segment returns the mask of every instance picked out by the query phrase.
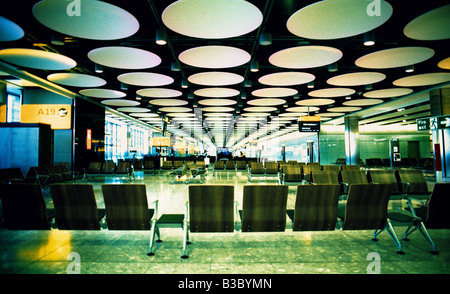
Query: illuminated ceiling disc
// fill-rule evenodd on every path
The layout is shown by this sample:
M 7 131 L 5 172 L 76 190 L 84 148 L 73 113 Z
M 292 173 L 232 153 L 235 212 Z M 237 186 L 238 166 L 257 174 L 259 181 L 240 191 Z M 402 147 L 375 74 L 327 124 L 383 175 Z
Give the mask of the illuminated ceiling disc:
M 398 79 L 393 82 L 394 86 L 408 87 L 421 86 L 425 86 L 438 84 L 448 82 L 450 81 L 450 73 L 446 73 L 443 72 L 439 73 L 433 73 L 421 74 Z
M 273 54 L 269 57 L 269 62 L 273 65 L 278 67 L 294 69 L 298 69 L 313 68 L 322 66 L 330 64 L 336 62 L 342 58 L 343 54 L 341 51 L 335 48 L 324 46 L 299 46 L 297 47 L 289 48 L 277 52 Z
M 136 72 L 132 73 L 128 73 L 122 74 L 118 76 L 118 80 L 123 83 L 137 86 L 150 87 L 165 86 L 173 83 L 174 79 L 166 75 L 154 73 L 140 72 Z
M 265 88 L 252 91 L 253 96 L 270 98 L 283 97 L 292 96 L 298 93 L 298 91 L 294 89 L 288 88 L 282 88 L 279 87 L 275 88 Z
M 175 113 L 176 112 L 191 112 L 192 110 L 191 108 L 183 107 L 162 107 L 164 108 L 159 108 L 160 111 L 165 112 Z
M 406 36 L 412 39 L 421 40 L 441 40 L 450 38 L 450 4 L 437 8 L 430 11 L 416 18 L 410 22 L 406 25 L 403 31 Z
M 136 92 L 136 94 L 143 97 L 160 98 L 167 98 L 178 97 L 182 95 L 182 92 L 177 90 L 162 88 L 150 88 L 146 89 L 141 89 Z
M 361 110 L 363 108 L 359 107 L 344 106 L 342 107 L 338 107 L 328 108 L 328 111 L 331 112 L 352 112 Z
M 211 112 L 209 113 L 204 113 L 203 116 L 212 117 L 230 117 L 234 115 L 231 113 L 221 113 Z
M 231 38 L 246 34 L 256 29 L 261 25 L 263 18 L 261 11 L 254 5 L 246 1 L 236 0 L 181 0 L 173 3 L 166 8 L 162 14 L 162 21 L 168 28 L 180 34 L 196 38 L 213 39 Z
M 365 68 L 377 69 L 396 68 L 419 63 L 427 60 L 434 56 L 435 53 L 433 49 L 428 48 L 424 47 L 400 47 L 398 48 L 388 49 L 375 52 L 365 55 L 359 58 L 355 62 L 355 64 L 360 67 Z
M 136 101 L 127 100 L 119 99 L 111 99 L 107 100 L 101 101 L 102 104 L 110 106 L 118 106 L 122 107 L 135 106 L 139 105 L 140 103 Z
M 117 109 L 117 110 L 123 112 L 132 112 L 137 113 L 137 112 L 141 113 L 146 112 L 150 112 L 150 109 L 146 108 L 136 107 L 122 107 Z
M 275 107 L 265 107 L 261 106 L 261 107 L 256 106 L 254 107 L 248 107 L 244 108 L 244 111 L 249 112 L 270 112 L 275 111 L 278 109 Z
M 354 73 L 345 74 L 333 77 L 327 80 L 328 84 L 336 86 L 342 86 L 346 87 L 351 86 L 357 86 L 371 84 L 379 82 L 385 79 L 386 75 L 376 72 L 360 72 Z
M 237 90 L 228 88 L 207 88 L 203 89 L 195 90 L 194 94 L 198 96 L 207 97 L 215 97 L 219 98 L 224 97 L 230 97 L 239 95 L 241 93 Z
M 155 113 L 141 113 L 137 112 L 139 113 L 130 113 L 129 115 L 134 117 L 147 118 L 156 118 L 160 121 L 162 119 L 157 117 L 159 117 L 159 115 Z
M 325 112 L 327 113 L 323 113 L 315 114 L 321 117 L 339 117 L 345 115 L 345 113 L 341 112 Z
M 290 107 L 286 108 L 286 111 L 291 112 L 305 112 L 307 113 L 308 111 L 311 112 L 317 111 L 321 108 L 313 106 L 312 107 L 308 106 L 299 106 L 297 107 Z
M 220 99 L 205 99 L 198 101 L 198 104 L 208 106 L 228 106 L 237 104 L 237 102 L 236 100 L 226 99 L 222 99 L 218 98 Z
M 0 41 L 2 42 L 13 41 L 21 39 L 24 35 L 24 30 L 19 26 L 15 23 L 1 16 L 0 17 Z
M 384 101 L 380 99 L 357 99 L 353 100 L 350 100 L 343 103 L 343 105 L 348 106 L 370 106 L 378 104 L 385 102 Z
M 77 64 L 74 60 L 70 58 L 57 53 L 49 52 L 41 50 L 34 49 L 13 48 L 7 49 L 0 50 L 0 59 L 12 64 L 17 65 L 22 67 L 45 70 L 63 70 L 70 69 L 76 66 Z
M 187 105 L 188 103 L 188 102 L 183 100 L 177 99 L 155 99 L 149 101 L 150 104 L 160 106 L 180 106 Z
M 326 98 L 339 97 L 348 96 L 354 94 L 356 91 L 352 89 L 348 88 L 328 88 L 324 89 L 321 89 L 312 91 L 308 93 L 309 96 L 314 97 L 321 97 Z
M 108 3 L 97 0 L 68 1 L 52 0 L 44 0 L 37 3 L 33 8 L 33 15 L 40 23 L 49 28 L 62 34 L 85 39 L 100 40 L 114 40 L 128 37 L 136 33 L 139 29 L 139 22 L 135 17 L 123 9 Z
M 92 50 L 88 53 L 88 58 L 92 61 L 98 64 L 109 67 L 123 69 L 142 69 L 151 68 L 157 66 L 162 62 L 161 58 L 157 55 L 151 52 L 144 50 L 136 48 L 116 46 L 112 46 L 110 47 L 103 47 Z
M 250 61 L 251 57 L 249 53 L 241 49 L 233 47 L 225 46 L 213 45 L 208 46 L 203 46 L 190 49 L 186 50 L 179 55 L 179 60 L 184 63 L 195 67 L 215 69 L 236 67 L 244 64 Z
M 287 27 L 290 32 L 295 35 L 303 38 L 324 40 L 344 38 L 362 34 L 378 27 L 384 23 L 391 17 L 393 10 L 391 5 L 385 1 L 377 1 L 376 7 L 366 1 L 354 0 L 334 0 L 330 1 L 321 1 L 305 7 L 294 13 L 287 21 Z M 375 15 L 370 14 L 375 13 Z
M 247 117 L 263 117 L 270 116 L 270 113 L 258 112 L 251 112 L 247 113 L 243 113 L 242 116 Z
M 166 115 L 170 117 L 192 117 L 196 115 L 194 113 L 178 112 L 174 112 L 172 113 L 167 113 Z
M 225 86 L 237 84 L 243 82 L 244 78 L 240 75 L 232 73 L 224 72 L 204 72 L 200 73 L 194 74 L 188 77 L 188 81 L 195 84 L 199 85 L 212 86 Z
M 247 102 L 248 105 L 259 106 L 277 106 L 286 103 L 286 100 L 277 98 L 261 98 L 259 99 L 255 99 Z
M 108 89 L 86 89 L 78 91 L 80 94 L 88 97 L 97 98 L 107 99 L 108 98 L 114 99 L 115 98 L 122 98 L 126 96 L 126 93 L 124 93 L 119 91 Z
M 324 99 L 319 98 L 315 99 L 306 99 L 299 101 L 298 101 L 294 104 L 301 106 L 316 106 L 329 105 L 335 103 L 335 100 L 331 99 Z
M 284 113 L 279 115 L 281 117 L 291 117 L 291 119 L 294 119 L 300 117 L 298 116 L 303 116 L 307 115 L 307 112 L 292 112 L 288 113 Z
M 84 74 L 72 73 L 57 73 L 51 74 L 47 77 L 48 80 L 57 84 L 68 86 L 79 87 L 100 87 L 106 84 L 106 82 L 104 79 L 94 76 Z
M 202 111 L 209 112 L 227 112 L 234 111 L 234 108 L 230 107 L 222 107 L 216 106 L 218 107 L 206 107 L 202 108 Z
M 389 98 L 403 96 L 409 94 L 413 92 L 413 90 L 408 88 L 389 88 L 391 89 L 386 89 L 376 90 L 364 93 L 363 96 L 367 98 Z
M 291 86 L 303 84 L 308 83 L 314 80 L 315 76 L 309 73 L 297 72 L 280 72 L 276 73 L 270 74 L 260 77 L 258 80 L 258 82 L 265 85 L 274 86 Z
M 438 63 L 438 67 L 444 69 L 450 70 L 450 57 L 447 58 L 443 60 Z

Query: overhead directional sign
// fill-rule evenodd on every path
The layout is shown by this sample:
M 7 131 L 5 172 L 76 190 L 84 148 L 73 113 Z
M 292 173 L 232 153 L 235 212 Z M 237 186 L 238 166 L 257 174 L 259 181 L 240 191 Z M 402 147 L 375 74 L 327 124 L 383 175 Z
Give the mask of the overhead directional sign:
M 320 132 L 320 116 L 301 116 L 299 122 L 299 132 Z
M 417 130 L 420 131 L 426 131 L 433 130 L 450 128 L 450 116 L 446 115 L 448 116 L 443 116 L 433 117 L 427 118 L 417 119 L 416 124 L 417 122 Z

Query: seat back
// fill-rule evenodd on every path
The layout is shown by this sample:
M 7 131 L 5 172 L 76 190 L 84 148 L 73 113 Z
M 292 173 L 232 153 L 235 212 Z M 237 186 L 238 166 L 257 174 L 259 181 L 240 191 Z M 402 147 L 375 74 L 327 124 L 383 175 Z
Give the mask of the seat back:
M 102 189 L 106 212 L 106 220 L 109 230 L 150 230 L 150 219 L 152 215 L 149 211 L 145 184 L 103 184 Z
M 368 183 L 368 180 L 364 172 L 365 171 L 357 170 L 341 170 L 340 173 L 340 180 L 345 183 L 352 184 L 359 184 Z
M 225 164 L 225 168 L 228 170 L 234 170 L 236 167 L 236 161 L 232 160 L 230 161 L 226 161 Z
M 266 174 L 277 174 L 278 172 L 278 164 L 275 162 L 266 162 L 265 164 Z
M 339 176 L 337 171 L 329 170 L 315 170 L 311 171 L 310 181 L 316 184 L 339 184 Z
M 263 164 L 259 162 L 250 162 L 251 173 L 254 174 L 264 174 L 265 171 L 264 168 Z
M 40 184 L 27 184 L 21 183 L 19 184 L 4 184 L 0 185 L 0 198 L 2 202 L 5 225 L 10 230 L 50 230 L 50 225 L 48 221 L 46 207 Z
M 190 232 L 234 232 L 234 185 L 189 185 L 189 212 Z
M 398 182 L 403 183 L 409 183 L 407 190 L 408 191 L 402 190 L 402 192 L 413 193 L 428 193 L 428 186 L 426 180 L 422 171 L 420 170 L 396 170 L 395 173 Z
M 99 172 L 101 168 L 101 164 L 103 163 L 100 162 L 90 162 L 87 169 L 86 168 L 86 172 L 91 173 L 97 173 Z
M 245 185 L 243 191 L 242 231 L 243 232 L 265 232 L 284 231 L 286 226 L 286 210 L 288 191 L 288 185 Z
M 297 188 L 297 192 L 295 206 L 293 230 L 296 231 L 310 231 L 333 230 L 335 229 L 337 218 L 337 209 L 339 198 L 340 184 L 318 184 L 316 185 L 299 185 Z
M 238 160 L 237 162 L 236 160 L 236 167 L 238 170 L 242 169 L 246 169 L 247 167 L 246 161 L 242 160 Z
M 322 170 L 324 171 L 333 170 L 331 171 L 336 171 L 338 173 L 340 170 L 340 166 L 336 165 L 322 165 Z
M 131 170 L 131 162 L 126 161 L 122 161 L 120 162 L 119 162 L 115 170 L 115 173 L 118 174 L 130 174 Z
M 382 184 L 391 184 L 392 189 L 391 193 L 399 193 L 400 191 L 398 183 L 395 174 L 396 173 L 392 170 L 371 170 L 367 171 L 367 177 L 370 182 Z
M 450 187 L 450 183 L 435 183 L 432 194 L 428 204 L 427 215 L 425 223 L 428 229 L 450 229 L 450 219 L 448 216 L 448 212 L 450 208 L 450 196 L 449 191 Z
M 358 171 L 360 170 L 360 166 L 358 165 L 348 165 L 344 164 L 341 166 L 341 170 L 344 171 Z
M 287 166 L 283 166 L 284 180 L 285 181 L 290 182 L 288 181 L 295 182 L 300 182 L 302 179 L 302 167 L 298 165 L 285 165 Z
M 104 162 L 102 165 L 101 169 L 101 173 L 106 174 L 113 174 L 115 171 L 116 166 L 114 162 Z
M 214 168 L 217 169 L 224 169 L 224 161 L 220 160 L 218 162 L 217 160 L 214 164 Z
M 387 219 L 387 208 L 391 186 L 390 184 L 350 184 L 349 191 L 345 211 L 345 216 L 342 229 L 345 230 L 369 230 L 384 229 Z
M 50 184 L 50 189 L 54 204 L 55 210 L 55 219 L 59 230 L 100 230 L 100 225 L 98 220 L 97 207 L 96 201 L 92 184 Z

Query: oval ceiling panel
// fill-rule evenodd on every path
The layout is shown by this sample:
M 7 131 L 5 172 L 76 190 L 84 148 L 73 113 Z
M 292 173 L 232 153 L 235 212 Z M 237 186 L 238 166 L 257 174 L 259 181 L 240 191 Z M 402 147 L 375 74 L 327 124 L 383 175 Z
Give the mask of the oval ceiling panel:
M 441 40 L 450 38 L 450 4 L 437 8 L 430 11 L 416 18 L 410 22 L 406 25 L 403 31 L 406 36 L 412 39 L 421 40 Z
M 155 99 L 149 101 L 150 104 L 160 106 L 180 106 L 187 105 L 188 103 L 188 102 L 183 100 L 177 99 Z
M 261 77 L 257 80 L 262 84 L 272 86 L 291 86 L 309 83 L 315 79 L 315 76 L 309 73 L 297 72 L 279 72 L 277 73 L 269 74 Z
M 136 92 L 137 95 L 144 97 L 161 98 L 165 98 L 178 97 L 182 95 L 182 92 L 177 90 L 162 88 L 150 88 L 146 89 L 141 89 Z
M 199 73 L 189 76 L 188 81 L 195 84 L 199 85 L 210 86 L 223 86 L 232 85 L 240 83 L 244 81 L 244 77 L 240 75 L 232 73 L 224 72 L 202 72 L 204 73 Z
M 139 29 L 139 23 L 135 17 L 128 12 L 114 5 L 98 0 L 92 0 L 72 1 L 72 2 L 57 0 L 44 0 L 37 3 L 33 8 L 33 15 L 40 23 L 49 28 L 62 34 L 80 38 L 98 40 L 112 40 L 126 38 L 136 33 Z
M 402 78 L 396 80 L 392 83 L 396 86 L 406 87 L 425 86 L 438 84 L 448 82 L 450 81 L 450 73 L 445 73 L 441 72 L 443 73 L 431 73 L 415 75 Z
M 207 97 L 218 97 L 216 98 L 225 97 L 230 97 L 239 95 L 241 93 L 237 90 L 228 88 L 207 88 L 203 89 L 195 90 L 194 94 L 198 96 Z
M 86 96 L 94 98 L 101 98 L 105 99 L 110 98 L 121 98 L 126 96 L 126 93 L 121 92 L 119 91 L 108 89 L 85 89 L 79 91 L 80 94 Z
M 24 35 L 25 34 L 22 28 L 15 23 L 1 16 L 0 17 L 0 41 L 3 42 L 13 41 L 21 39 Z
M 292 96 L 298 93 L 298 91 L 294 89 L 288 88 L 275 87 L 273 88 L 266 88 L 255 90 L 251 93 L 253 96 L 270 98 L 283 97 Z
M 226 99 L 222 99 L 218 98 L 220 99 L 205 99 L 198 101 L 198 104 L 208 106 L 228 106 L 237 104 L 237 102 L 236 100 Z
M 397 97 L 409 94 L 413 92 L 413 90 L 412 89 L 404 88 L 391 88 L 389 89 L 384 89 L 367 92 L 363 94 L 364 97 L 369 98 L 388 98 Z
M 343 105 L 348 106 L 370 106 L 383 103 L 384 101 L 380 99 L 353 99 L 355 100 L 350 100 L 343 103 Z
M 139 102 L 135 101 L 120 99 L 111 99 L 107 100 L 101 101 L 102 104 L 110 106 L 118 106 L 122 107 L 131 106 L 136 106 L 140 104 Z
M 227 46 L 212 45 L 210 46 L 206 46 L 198 47 L 186 50 L 179 55 L 179 60 L 184 63 L 195 67 L 215 69 L 224 68 L 229 68 L 239 66 L 244 64 L 250 61 L 251 57 L 249 53 L 241 49 Z
M 154 73 L 140 72 L 135 72 L 133 73 L 128 73 L 122 74 L 118 76 L 118 80 L 123 83 L 137 86 L 150 87 L 165 86 L 173 83 L 174 79 L 169 76 L 161 74 Z
M 388 49 L 375 52 L 365 55 L 357 59 L 355 62 L 356 65 L 363 68 L 381 69 L 401 67 L 405 66 L 419 63 L 429 59 L 434 56 L 435 53 L 433 49 L 428 48 L 424 47 L 400 47 L 398 48 Z
M 353 73 L 345 74 L 333 77 L 327 80 L 328 84 L 336 86 L 342 86 L 346 87 L 351 86 L 357 86 L 371 84 L 379 82 L 385 79 L 386 75 L 376 72 L 359 72 Z
M 92 61 L 98 64 L 109 67 L 123 69 L 142 69 L 151 68 L 156 66 L 160 64 L 162 60 L 159 56 L 151 52 L 144 50 L 136 48 L 116 46 L 112 46 L 110 47 L 103 47 L 92 50 L 88 53 L 88 58 Z
M 9 63 L 23 67 L 36 69 L 47 70 L 65 70 L 70 69 L 76 66 L 77 64 L 74 60 L 70 58 L 57 53 L 49 52 L 41 50 L 33 49 L 12 48 L 0 50 L 0 59 L 1 59 Z
M 348 88 L 327 88 L 325 89 L 321 89 L 312 91 L 308 93 L 309 96 L 314 97 L 323 97 L 327 98 L 336 97 L 340 97 L 352 95 L 356 92 L 355 90 Z
M 366 1 L 354 0 L 334 0 L 330 1 L 321 1 L 305 7 L 299 10 L 290 17 L 287 22 L 287 27 L 290 32 L 295 35 L 303 38 L 324 40 L 329 39 L 336 39 L 349 37 L 365 33 L 378 27 L 387 21 L 391 16 L 393 12 L 392 6 L 385 1 L 381 0 L 376 3 L 379 7 L 380 15 L 370 15 L 369 10 L 370 3 Z
M 269 57 L 269 61 L 272 65 L 284 68 L 297 69 L 313 68 L 327 65 L 335 62 L 342 58 L 343 54 L 341 51 L 335 48 L 324 46 L 314 46 L 302 46 L 285 49 L 277 52 L 273 54 Z
M 331 99 L 324 99 L 319 98 L 315 99 L 306 99 L 299 101 L 298 101 L 294 104 L 301 106 L 316 106 L 329 105 L 335 103 L 335 100 Z
M 106 84 L 106 81 L 103 79 L 95 76 L 83 74 L 73 73 L 57 73 L 51 74 L 47 77 L 48 80 L 57 84 L 68 86 L 79 87 L 100 87 Z
M 162 14 L 162 21 L 168 28 L 180 34 L 197 38 L 213 39 L 230 38 L 240 36 L 248 33 L 259 27 L 262 22 L 263 18 L 261 11 L 254 5 L 249 2 L 240 0 L 181 0 L 173 3 L 166 8 Z

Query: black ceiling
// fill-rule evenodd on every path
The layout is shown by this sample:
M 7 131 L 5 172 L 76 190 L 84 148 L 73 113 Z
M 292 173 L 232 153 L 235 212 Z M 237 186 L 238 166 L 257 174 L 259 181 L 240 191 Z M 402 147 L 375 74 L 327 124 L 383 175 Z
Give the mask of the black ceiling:
M 120 83 L 117 79 L 117 75 L 130 71 L 111 68 L 106 68 L 102 75 L 94 72 L 94 64 L 87 57 L 88 51 L 105 46 L 126 46 L 144 49 L 154 53 L 162 58 L 162 63 L 156 67 L 144 71 L 161 73 L 171 76 L 176 81 L 169 87 L 183 92 L 182 99 L 186 99 L 192 108 L 198 98 L 188 99 L 187 95 L 204 86 L 190 84 L 188 89 L 181 89 L 181 80 L 195 73 L 207 71 L 180 63 L 182 71 L 171 71 L 171 65 L 184 50 L 199 46 L 210 45 L 227 45 L 240 48 L 251 54 L 252 59 L 259 62 L 259 72 L 250 72 L 250 63 L 234 68 L 226 69 L 226 71 L 240 74 L 253 83 L 250 89 L 242 83 L 231 87 L 247 94 L 247 99 L 241 102 L 240 97 L 235 97 L 243 108 L 247 107 L 247 101 L 252 100 L 251 91 L 268 86 L 258 84 L 258 78 L 267 74 L 287 70 L 270 65 L 268 57 L 279 50 L 302 45 L 323 45 L 333 47 L 343 51 L 343 57 L 338 62 L 338 72 L 329 72 L 327 66 L 301 70 L 315 75 L 315 89 L 328 88 L 327 79 L 341 74 L 364 71 L 355 65 L 355 60 L 363 55 L 385 49 L 407 46 L 424 46 L 435 50 L 435 55 L 427 61 L 415 65 L 415 73 L 407 74 L 403 68 L 376 70 L 387 75 L 386 79 L 373 85 L 373 90 L 391 88 L 393 80 L 410 75 L 446 71 L 437 67 L 438 62 L 449 56 L 450 40 L 432 41 L 420 41 L 407 38 L 403 33 L 403 29 L 410 21 L 428 11 L 449 4 L 448 0 L 440 0 L 413 2 L 406 0 L 388 1 L 393 8 L 393 15 L 387 22 L 374 30 L 376 42 L 374 46 L 364 46 L 362 35 L 334 40 L 314 40 L 297 37 L 287 30 L 286 23 L 289 17 L 298 10 L 317 1 L 306 0 L 302 1 L 286 0 L 259 0 L 249 1 L 259 8 L 264 18 L 261 26 L 250 33 L 239 37 L 213 40 L 192 38 L 178 34 L 165 27 L 161 20 L 162 11 L 175 1 L 169 0 L 121 0 L 105 1 L 124 9 L 132 14 L 138 19 L 140 26 L 139 31 L 131 37 L 112 41 L 99 41 L 74 38 L 67 35 L 63 46 L 57 46 L 50 43 L 51 30 L 39 23 L 32 14 L 32 8 L 39 1 L 23 0 L 12 1 L 2 8 L 1 15 L 13 21 L 22 27 L 26 33 L 25 37 L 17 41 L 0 43 L 0 48 L 39 48 L 39 43 L 42 49 L 56 51 L 77 61 L 77 67 L 69 71 L 100 76 L 107 80 L 106 88 L 120 90 Z M 167 31 L 169 43 L 163 46 L 155 44 L 156 30 L 162 27 Z M 272 33 L 272 44 L 268 46 L 259 45 L 259 35 L 263 32 Z M 138 87 L 129 86 L 126 99 L 135 100 Z M 304 99 L 310 90 L 305 84 L 295 87 Z M 31 73 L 44 78 L 54 72 L 26 69 Z M 355 97 L 365 92 L 364 86 L 352 87 L 356 92 Z M 288 106 L 295 106 L 296 100 L 292 97 L 287 97 Z M 281 105 L 273 115 L 285 112 L 285 107 Z M 336 98 L 335 106 L 339 106 L 346 98 Z M 81 89 L 65 87 L 77 93 Z M 217 146 L 224 146 L 227 142 L 216 142 Z M 415 92 L 423 90 L 423 87 L 414 87 Z M 321 112 L 326 111 L 327 106 L 321 106 Z M 158 110 L 153 106 L 153 112 Z

